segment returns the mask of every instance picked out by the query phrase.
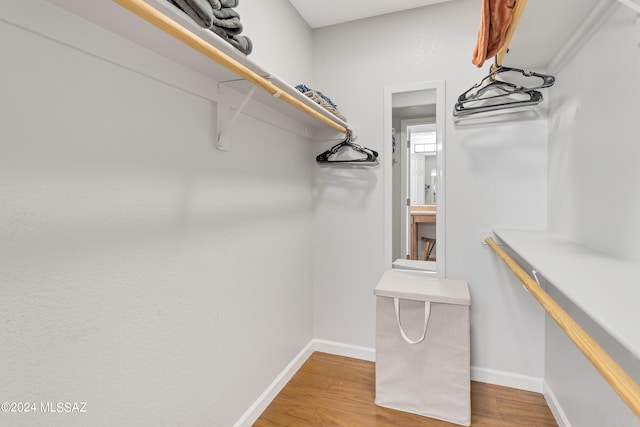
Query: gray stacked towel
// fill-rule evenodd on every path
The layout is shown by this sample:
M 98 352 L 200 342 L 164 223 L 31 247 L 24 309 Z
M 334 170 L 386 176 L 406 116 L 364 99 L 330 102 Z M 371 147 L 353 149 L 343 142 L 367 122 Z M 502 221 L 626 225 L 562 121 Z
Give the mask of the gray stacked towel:
M 240 17 L 238 13 L 234 8 L 238 6 L 239 0 L 168 0 L 189 15 L 198 25 L 209 29 L 246 55 L 251 53 L 253 46 L 250 38 L 242 35 L 243 27 L 240 21 Z
M 222 8 L 219 10 L 213 10 L 213 27 L 217 27 L 222 29 L 228 35 L 237 35 L 241 33 L 243 29 L 238 12 L 237 12 L 232 8 Z
M 222 7 L 219 0 L 172 0 L 172 3 L 177 6 L 188 15 L 199 25 L 206 28 L 210 28 L 213 23 L 213 10 L 218 10 Z
M 251 53 L 253 48 L 252 42 L 250 38 L 242 35 L 243 27 L 240 21 L 240 16 L 234 8 L 238 6 L 239 0 L 220 0 L 222 8 L 213 11 L 213 24 L 210 29 L 220 37 L 224 39 L 234 47 L 247 55 Z
M 230 34 L 224 30 L 226 28 L 215 26 L 215 25 L 211 27 L 211 31 L 222 38 L 234 47 L 247 55 L 251 53 L 252 49 L 252 42 L 249 37 L 237 34 Z

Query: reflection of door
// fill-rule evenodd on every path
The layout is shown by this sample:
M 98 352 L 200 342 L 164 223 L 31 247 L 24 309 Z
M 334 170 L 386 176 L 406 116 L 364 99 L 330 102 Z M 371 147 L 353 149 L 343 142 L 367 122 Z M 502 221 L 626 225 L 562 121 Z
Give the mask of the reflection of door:
M 399 175 L 400 184 L 398 202 L 400 224 L 399 233 L 395 234 L 400 240 L 399 258 L 410 259 L 411 251 L 411 223 L 410 206 L 431 205 L 430 188 L 434 188 L 430 178 L 431 168 L 436 168 L 436 127 L 428 117 L 420 119 L 414 119 L 400 120 L 400 153 L 398 157 L 400 170 Z
M 410 181 L 411 201 L 411 205 L 425 205 L 425 164 L 425 155 L 421 154 L 413 153 L 411 155 Z
M 437 203 L 436 198 L 436 173 L 437 167 L 436 160 L 436 156 L 425 156 L 425 179 L 426 183 L 425 190 L 425 205 L 431 205 Z
M 445 109 L 445 82 L 441 81 L 404 83 L 385 86 L 384 93 L 384 104 L 385 108 L 383 125 L 385 138 L 384 152 L 388 160 L 395 154 L 397 162 L 384 162 L 385 190 L 385 239 L 389 244 L 385 246 L 385 265 L 391 265 L 395 268 L 404 268 L 436 272 L 438 276 L 445 277 L 445 238 L 444 234 L 445 218 L 445 125 L 447 115 Z M 410 187 L 410 162 L 408 152 L 412 151 L 406 144 L 407 133 L 411 133 L 414 150 L 423 153 L 431 152 L 436 161 L 436 166 L 425 165 L 427 190 L 425 202 L 432 200 L 437 203 L 436 239 L 438 240 L 436 262 L 413 261 L 407 259 L 411 252 L 406 243 L 410 240 L 408 226 L 410 222 L 408 208 L 411 196 Z M 429 133 L 434 136 L 423 141 L 417 142 L 418 133 Z M 392 154 L 392 127 L 396 130 L 396 151 Z M 398 128 L 404 137 L 398 140 Z M 435 176 L 430 176 L 435 168 Z M 424 203 L 431 206 L 436 203 Z

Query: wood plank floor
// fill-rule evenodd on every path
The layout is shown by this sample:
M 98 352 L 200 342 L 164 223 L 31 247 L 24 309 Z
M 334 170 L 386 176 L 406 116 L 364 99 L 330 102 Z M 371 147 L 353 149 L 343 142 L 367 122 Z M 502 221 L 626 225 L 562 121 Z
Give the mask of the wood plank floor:
M 352 427 L 366 426 L 387 427 L 451 427 L 456 425 L 441 421 L 376 406 L 374 402 L 375 388 L 374 363 L 316 352 L 306 362 L 255 423 L 253 427 L 280 427 L 325 426 Z M 472 427 L 544 427 L 557 425 L 542 395 L 535 393 L 481 383 L 471 382 Z

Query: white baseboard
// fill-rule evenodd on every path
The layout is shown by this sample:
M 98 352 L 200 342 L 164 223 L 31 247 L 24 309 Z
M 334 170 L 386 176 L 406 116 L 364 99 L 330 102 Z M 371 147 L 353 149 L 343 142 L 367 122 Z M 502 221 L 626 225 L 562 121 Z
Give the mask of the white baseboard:
M 571 427 L 571 425 L 556 397 L 546 381 L 543 381 L 543 393 L 546 401 L 559 427 Z
M 250 427 L 259 417 L 310 356 L 315 351 L 370 361 L 375 361 L 375 349 L 329 341 L 317 339 L 312 339 L 304 348 L 286 367 L 234 425 L 234 427 Z M 541 393 L 545 394 L 550 407 L 561 427 L 570 427 L 569 422 L 559 423 L 566 420 L 551 391 L 541 378 L 531 377 L 507 372 L 475 367 L 471 367 L 471 380 L 476 381 Z
M 250 427 L 259 417 L 310 356 L 316 351 L 337 355 L 371 361 L 375 361 L 375 350 L 371 348 L 363 347 L 316 339 L 312 339 L 305 347 L 285 368 L 259 397 L 234 425 L 234 427 Z
M 314 351 L 322 352 L 331 354 L 359 359 L 369 361 L 375 361 L 375 349 L 371 348 L 345 344 L 336 342 L 316 339 L 311 341 L 314 343 Z
M 540 393 L 543 393 L 543 382 L 542 378 L 532 377 L 508 372 L 476 367 L 471 366 L 471 380 L 481 382 L 507 387 Z
M 315 351 L 314 346 L 314 339 L 309 343 L 304 348 L 285 368 L 249 408 L 234 425 L 234 427 L 250 427 L 259 417 L 305 362 L 311 355 Z

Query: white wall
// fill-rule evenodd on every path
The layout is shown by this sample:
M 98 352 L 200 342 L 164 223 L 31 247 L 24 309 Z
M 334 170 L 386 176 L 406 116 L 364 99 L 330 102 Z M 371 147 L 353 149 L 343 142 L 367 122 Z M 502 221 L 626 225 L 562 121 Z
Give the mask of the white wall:
M 5 0 L 0 21 L 0 44 L 3 57 L 0 84 L 0 243 L 0 378 L 5 401 L 88 401 L 87 414 L 53 418 L 37 414 L 48 425 L 126 424 L 145 425 L 232 425 L 311 337 L 374 347 L 375 308 L 373 290 L 384 268 L 383 169 L 320 168 L 312 157 L 334 142 L 316 145 L 253 116 L 243 115 L 234 130 L 232 151 L 225 153 L 213 150 L 215 83 L 37 1 Z M 522 376 L 527 387 L 544 375 L 544 317 L 540 308 L 479 240 L 479 230 L 495 227 L 540 228 L 546 227 L 547 125 L 546 120 L 457 129 L 447 116 L 447 276 L 469 280 L 472 293 L 472 362 L 479 373 L 495 380 L 513 374 Z M 293 84 L 304 82 L 329 95 L 351 122 L 360 127 L 360 143 L 382 153 L 383 87 L 405 81 L 447 80 L 447 113 L 453 109 L 455 98 L 487 73 L 470 64 L 478 20 L 477 1 L 464 0 L 317 30 L 312 34 L 286 0 L 269 5 L 243 2 L 240 10 L 247 34 L 255 40 L 253 59 Z M 554 90 L 549 159 L 549 228 L 620 257 L 637 260 L 639 199 L 633 194 L 639 146 L 630 142 L 640 131 L 632 101 L 638 97 L 639 58 L 631 13 L 620 12 L 560 74 Z M 574 360 L 555 350 L 563 345 L 553 329 L 547 331 L 548 372 Z M 562 378 L 547 375 L 547 382 L 562 399 Z M 10 413 L 12 425 L 31 425 L 34 419 Z M 607 170 L 596 182 L 593 170 Z M 615 84 L 593 86 L 602 79 Z
M 616 257 L 640 262 L 640 225 L 636 220 L 640 215 L 640 201 L 634 184 L 640 182 L 640 169 L 636 166 L 640 155 L 640 146 L 637 142 L 640 129 L 636 99 L 640 93 L 638 74 L 640 67 L 640 52 L 635 14 L 629 8 L 621 7 L 558 75 L 559 84 L 554 87 L 552 102 L 554 114 L 550 124 L 549 195 L 549 228 L 584 244 Z
M 215 105 L 209 98 L 215 83 L 40 1 L 21 2 L 4 0 L 0 16 L 0 51 L 2 55 L 0 90 L 0 381 L 2 401 L 39 402 L 87 402 L 86 414 L 0 414 L 2 425 L 149 425 L 230 426 L 235 422 L 312 337 L 311 152 L 309 142 L 289 132 L 243 114 L 233 132 L 233 147 L 229 153 L 215 150 Z M 269 26 L 265 24 L 250 31 L 256 39 L 269 30 L 300 40 L 310 39 L 309 33 L 291 34 L 292 27 Z M 308 65 L 283 64 L 289 75 L 307 75 Z M 179 88 L 185 86 L 203 90 L 200 97 Z M 165 72 L 172 78 L 150 78 Z M 277 47 L 261 44 L 259 48 L 269 50 Z M 88 45 L 89 53 L 74 48 Z
M 640 95 L 640 37 L 635 15 L 630 9 L 620 7 L 557 74 L 557 82 L 552 91 L 549 150 L 548 215 L 549 229 L 611 256 L 634 261 L 640 260 L 640 196 L 638 192 L 640 148 L 638 141 L 640 126 L 637 100 Z M 552 321 L 548 320 L 546 346 L 546 381 L 572 426 L 640 426 L 640 422 Z M 640 383 L 640 363 L 551 286 L 550 291 L 596 340 L 636 381 Z M 603 293 L 608 291 L 603 282 Z
M 288 0 L 271 0 L 267 1 L 245 0 L 238 3 L 237 11 L 239 12 L 244 29 L 243 34 L 251 38 L 255 49 L 250 55 L 250 59 L 279 77 L 293 86 L 303 83 L 313 87 L 313 76 L 312 59 L 314 55 L 312 47 L 312 32 L 308 25 Z
M 484 77 L 487 70 L 477 70 L 470 62 L 477 35 L 479 5 L 474 1 L 458 1 L 315 30 L 316 78 L 318 88 L 333 99 L 348 119 L 360 128 L 358 143 L 382 152 L 383 130 L 383 88 L 387 85 L 417 81 L 446 80 L 447 116 L 446 140 L 447 174 L 446 215 L 447 277 L 469 280 L 472 294 L 472 364 L 487 373 L 493 370 L 531 377 L 540 389 L 543 375 L 544 324 L 542 311 L 500 264 L 488 249 L 480 244 L 479 230 L 496 227 L 544 228 L 546 211 L 546 164 L 547 124 L 545 120 L 461 129 L 454 128 L 450 115 L 457 96 Z M 383 226 L 383 174 L 380 168 L 363 170 L 315 169 L 314 198 L 315 285 L 314 318 L 315 335 L 320 338 L 373 347 L 375 316 L 373 289 L 384 269 Z

